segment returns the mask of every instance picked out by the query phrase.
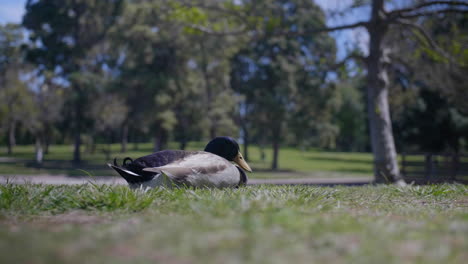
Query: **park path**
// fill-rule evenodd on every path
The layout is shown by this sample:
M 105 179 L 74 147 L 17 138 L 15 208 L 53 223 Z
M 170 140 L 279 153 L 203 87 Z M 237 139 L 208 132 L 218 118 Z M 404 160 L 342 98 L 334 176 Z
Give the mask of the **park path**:
M 64 175 L 0 175 L 0 184 L 6 184 L 7 182 L 17 184 L 33 183 L 34 184 L 67 185 L 82 184 L 90 182 L 101 184 L 121 185 L 126 184 L 125 180 L 119 177 L 106 176 L 86 177 L 72 177 Z M 270 184 L 275 185 L 314 185 L 323 186 L 346 185 L 365 185 L 371 183 L 371 179 L 367 177 L 353 177 L 349 178 L 307 178 L 295 179 L 291 178 L 287 179 L 249 179 L 248 185 Z

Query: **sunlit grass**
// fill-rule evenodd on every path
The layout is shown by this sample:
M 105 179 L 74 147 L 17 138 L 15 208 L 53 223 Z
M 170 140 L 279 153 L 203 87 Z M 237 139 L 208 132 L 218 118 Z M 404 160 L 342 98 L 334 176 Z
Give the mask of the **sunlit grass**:
M 372 156 L 368 153 L 350 153 L 330 152 L 314 150 L 300 150 L 292 148 L 281 148 L 279 159 L 279 172 L 270 172 L 272 153 L 271 148 L 264 148 L 264 154 L 262 159 L 261 150 L 258 146 L 250 146 L 249 151 L 249 161 L 255 172 L 249 175 L 250 178 L 280 178 L 317 177 L 322 178 L 335 177 L 366 176 L 370 178 L 372 174 Z M 50 147 L 50 153 L 46 155 L 42 166 L 37 166 L 34 161 L 34 146 L 17 146 L 14 150 L 14 155 L 6 157 L 4 148 L 0 148 L 0 157 L 4 157 L 0 162 L 0 174 L 62 174 L 76 176 L 86 176 L 80 169 L 85 170 L 96 176 L 105 176 L 116 175 L 105 165 L 116 156 L 120 161 L 127 156 L 135 158 L 152 153 L 152 143 L 138 144 L 138 150 L 135 150 L 133 144 L 129 144 L 127 153 L 120 153 L 120 144 L 110 144 L 110 153 L 107 157 L 104 151 L 108 149 L 109 145 L 98 145 L 94 154 L 82 150 L 83 163 L 79 164 L 72 164 L 72 145 L 54 145 Z M 200 150 L 204 148 L 204 142 L 191 142 L 188 146 L 188 150 Z M 168 148 L 178 149 L 177 143 L 171 143 Z
M 190 263 L 447 263 L 465 263 L 468 250 L 468 188 L 463 185 L 438 185 L 401 187 L 389 186 L 341 187 L 275 186 L 251 186 L 239 189 L 214 190 L 210 189 L 175 189 L 131 190 L 123 186 L 100 186 L 92 184 L 73 186 L 19 185 L 0 185 L 0 263 L 7 263 Z

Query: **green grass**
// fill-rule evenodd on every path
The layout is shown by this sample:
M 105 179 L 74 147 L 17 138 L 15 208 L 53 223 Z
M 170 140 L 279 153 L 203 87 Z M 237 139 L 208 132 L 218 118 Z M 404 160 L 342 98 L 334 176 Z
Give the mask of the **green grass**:
M 272 152 L 270 148 L 265 148 L 265 158 L 261 159 L 260 148 L 253 146 L 249 148 L 249 162 L 254 171 L 249 177 L 254 178 L 290 178 L 313 177 L 342 177 L 365 176 L 370 178 L 372 174 L 372 156 L 368 153 L 349 153 L 329 152 L 313 150 L 303 151 L 291 148 L 281 148 L 279 159 L 279 172 L 270 172 Z M 23 174 L 29 175 L 46 174 L 63 174 L 73 176 L 87 176 L 84 170 L 95 176 L 104 176 L 117 175 L 105 165 L 114 157 L 123 158 L 128 156 L 135 158 L 152 153 L 152 143 L 139 144 L 139 151 L 132 150 L 132 145 L 129 145 L 130 151 L 126 153 L 119 153 L 120 145 L 116 144 L 111 145 L 111 152 L 109 160 L 103 151 L 107 146 L 98 145 L 97 151 L 93 154 L 82 152 L 83 162 L 78 165 L 72 163 L 72 145 L 54 145 L 50 147 L 50 153 L 46 155 L 43 165 L 39 167 L 34 163 L 34 146 L 17 146 L 14 150 L 14 155 L 6 157 L 6 148 L 0 148 L 0 174 L 6 175 Z M 204 148 L 204 142 L 191 142 L 187 148 L 191 150 L 199 150 Z M 171 143 L 168 148 L 177 149 L 176 143 Z
M 468 190 L 466 186 L 453 184 L 399 187 L 391 186 L 341 187 L 277 186 L 251 186 L 239 189 L 214 190 L 210 189 L 159 189 L 133 191 L 124 186 L 102 186 L 90 184 L 74 186 L 18 185 L 0 185 L 0 263 L 234 263 L 465 263 L 468 256 Z

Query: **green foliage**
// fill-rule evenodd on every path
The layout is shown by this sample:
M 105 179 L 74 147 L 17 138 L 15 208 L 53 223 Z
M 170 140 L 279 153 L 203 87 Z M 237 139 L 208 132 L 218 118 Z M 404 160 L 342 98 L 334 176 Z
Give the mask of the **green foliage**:
M 366 129 L 365 100 L 364 98 L 365 94 L 361 90 L 365 88 L 360 77 L 357 78 L 348 80 L 349 81 L 337 84 L 339 93 L 340 93 L 342 99 L 342 103 L 334 116 L 334 120 L 339 128 L 339 131 L 337 137 L 337 149 L 344 151 L 363 151 L 367 150 L 367 146 L 369 141 Z
M 15 144 L 16 133 L 15 132 L 20 125 L 27 129 L 31 129 L 36 127 L 38 123 L 37 116 L 38 109 L 35 103 L 35 96 L 28 88 L 24 81 L 20 80 L 20 76 L 27 74 L 29 66 L 25 63 L 21 47 L 24 43 L 24 39 L 22 30 L 20 26 L 15 24 L 7 24 L 5 25 L 0 25 L 0 132 L 7 132 L 8 136 L 9 153 L 11 153 L 12 149 Z
M 91 115 L 96 124 L 96 129 L 99 131 L 113 130 L 114 129 L 119 128 L 127 117 L 128 110 L 123 99 L 117 96 L 110 94 L 106 94 L 94 101 L 91 108 Z
M 122 125 L 129 126 L 131 134 L 152 134 L 160 143 L 172 138 L 180 141 L 182 146 L 189 140 L 220 135 L 239 135 L 236 108 L 243 94 L 235 94 L 230 85 L 231 58 L 241 49 L 248 47 L 249 35 L 219 36 L 208 34 L 204 30 L 217 32 L 255 29 L 271 33 L 290 29 L 305 30 L 323 25 L 324 18 L 319 8 L 308 1 L 299 1 L 289 6 L 288 1 L 283 1 L 284 8 L 271 1 L 238 3 L 231 1 L 197 3 L 182 3 L 178 1 L 110 1 L 106 2 L 41 0 L 27 2 L 23 25 L 31 31 L 27 58 L 39 68 L 39 77 L 47 69 L 62 81 L 63 89 L 71 89 L 60 101 L 68 100 L 64 110 L 66 120 L 72 120 L 72 124 L 61 125 L 77 134 L 84 132 L 93 137 L 97 131 L 114 130 Z M 281 113 L 286 111 L 285 105 L 292 101 L 288 94 L 292 92 L 297 99 L 301 99 L 298 95 L 309 86 L 304 84 L 312 70 L 303 70 L 306 64 L 321 65 L 333 60 L 334 54 L 331 38 L 296 37 L 291 39 L 269 35 L 255 42 L 282 49 L 281 55 L 274 56 L 274 82 L 282 80 L 273 86 L 279 87 L 285 100 L 278 100 L 270 96 L 263 107 L 265 112 L 277 104 Z M 328 124 L 316 126 L 322 136 L 336 134 L 337 128 Z M 333 146 L 335 140 L 333 135 L 322 140 L 328 146 Z M 252 53 L 259 58 L 267 51 L 260 48 Z M 313 59 L 311 51 L 325 55 L 327 59 L 320 58 L 317 54 Z M 316 103 L 301 101 L 306 113 L 306 105 Z M 283 131 L 287 124 L 282 121 L 280 126 Z M 52 125 L 59 120 L 54 119 L 46 125 Z M 331 51 L 323 51 L 326 47 L 332 47 Z
M 21 46 L 23 43 L 23 34 L 22 30 L 20 26 L 16 24 L 7 24 L 3 25 L 0 25 L 0 71 L 2 78 L 0 80 L 3 84 L 4 73 L 5 74 L 9 68 L 14 67 L 22 62 L 21 50 Z
M 0 107 L 0 116 L 3 117 L 0 123 L 0 128 L 6 129 L 13 123 L 20 123 L 26 127 L 35 127 L 38 120 L 34 117 L 36 113 L 37 109 L 34 104 L 34 96 L 28 89 L 25 84 L 19 81 L 16 76 L 19 72 L 11 72 L 7 75 L 14 74 L 6 78 L 6 84 L 0 91 L 0 101 L 2 105 Z
M 206 25 L 208 21 L 208 16 L 205 11 L 200 8 L 196 7 L 192 7 L 184 6 L 177 2 L 172 1 L 168 3 L 173 10 L 168 16 L 169 20 L 174 20 L 174 22 L 180 22 L 190 24 Z
M 399 145 L 404 151 L 410 151 L 414 149 L 418 149 L 429 152 L 438 152 L 451 151 L 458 152 L 467 146 L 461 145 L 462 140 L 468 140 L 468 117 L 463 115 L 454 107 L 450 104 L 446 98 L 441 97 L 439 93 L 430 89 L 422 89 L 412 105 L 406 106 L 403 112 L 396 119 L 395 127 Z
M 465 98 L 468 91 L 466 87 L 466 58 L 463 54 L 468 50 L 465 44 L 468 34 L 464 25 L 468 19 L 466 14 L 455 14 L 439 19 L 428 17 L 421 18 L 417 21 L 439 48 L 434 48 L 420 32 L 411 32 L 411 35 L 406 35 L 406 31 L 400 32 L 392 31 L 388 43 L 397 49 L 392 77 L 394 89 L 391 90 L 391 99 L 393 123 L 397 145 L 401 151 L 459 152 L 466 150 L 466 141 L 468 113 L 468 105 Z
M 0 114 L 2 135 L 20 136 L 20 143 L 30 143 L 36 138 L 48 143 L 69 143 L 73 137 L 78 146 L 82 137 L 89 142 L 116 142 L 118 138 L 138 142 L 153 138 L 157 149 L 174 139 L 184 149 L 191 140 L 203 140 L 219 135 L 242 136 L 247 143 L 297 146 L 302 148 L 317 147 L 333 150 L 369 150 L 364 99 L 360 94 L 361 82 L 347 76 L 360 71 L 359 63 L 340 68 L 338 75 L 330 74 L 336 53 L 335 40 L 327 33 L 317 33 L 325 24 L 325 13 L 311 0 L 214 1 L 140 0 L 136 1 L 114 0 L 99 1 L 87 0 L 32 0 L 27 2 L 23 25 L 5 25 L 0 27 Z M 432 18 L 422 18 L 417 20 L 443 49 L 445 54 L 433 48 L 420 32 L 392 26 L 384 44 L 392 47 L 392 83 L 406 91 L 391 90 L 391 100 L 400 146 L 411 144 L 415 150 L 455 148 L 458 144 L 460 151 L 466 146 L 465 131 L 467 111 L 466 102 L 466 69 L 468 54 L 466 47 L 466 14 L 453 14 Z M 415 91 L 414 87 L 436 89 L 448 99 L 443 109 L 433 112 L 436 126 L 429 126 L 432 136 L 428 136 L 425 122 L 418 113 L 428 110 L 426 99 Z M 351 9 L 369 5 L 372 1 L 353 1 Z M 444 138 L 444 147 L 437 146 L 439 140 L 429 140 L 435 136 Z M 432 143 L 416 144 L 409 136 Z M 24 42 L 23 30 L 28 29 L 28 41 Z M 450 132 L 439 133 L 441 125 Z M 409 122 L 410 116 L 419 120 Z M 25 65 L 25 59 L 34 66 Z
M 242 119 L 245 127 L 249 129 L 251 140 L 266 141 L 277 144 L 285 138 L 293 138 L 288 141 L 304 145 L 310 144 L 312 140 L 318 138 L 319 146 L 333 147 L 335 142 L 336 127 L 330 124 L 330 114 L 337 105 L 334 88 L 324 83 L 326 75 L 326 65 L 333 62 L 335 50 L 333 42 L 329 37 L 318 38 L 312 35 L 291 36 L 274 33 L 292 30 L 303 31 L 323 25 L 324 21 L 322 12 L 315 4 L 309 1 L 256 1 L 259 8 L 257 15 L 263 18 L 261 26 L 266 33 L 262 38 L 250 43 L 233 58 L 231 80 L 233 88 L 244 96 Z
M 99 78 L 97 83 L 93 83 L 98 72 L 102 71 L 103 61 L 99 59 L 103 54 L 96 54 L 96 50 L 103 42 L 109 30 L 113 26 L 123 7 L 123 0 L 107 0 L 103 1 L 85 0 L 80 1 L 64 0 L 47 0 L 33 1 L 29 0 L 26 4 L 26 13 L 23 18 L 23 25 L 29 32 L 29 40 L 26 59 L 37 66 L 37 73 L 42 74 L 44 70 L 55 74 L 63 80 L 67 82 L 71 92 L 68 98 L 70 106 L 70 118 L 72 122 L 73 133 L 75 138 L 75 150 L 74 161 L 80 161 L 80 139 L 82 130 L 86 131 L 92 120 L 86 120 L 84 113 L 89 107 L 91 98 L 98 89 L 97 85 L 106 78 Z
M 88 51 L 101 41 L 121 10 L 123 1 L 119 0 L 113 0 L 97 1 L 89 0 L 77 1 L 67 0 L 63 1 L 59 0 L 47 0 L 33 1 L 29 0 L 26 4 L 26 13 L 23 19 L 23 24 L 30 32 L 29 36 L 33 43 L 29 50 L 28 58 L 37 64 L 53 70 L 58 66 L 62 67 L 62 71 L 66 75 L 78 70 L 82 59 L 86 56 Z M 39 41 L 42 45 L 34 45 Z

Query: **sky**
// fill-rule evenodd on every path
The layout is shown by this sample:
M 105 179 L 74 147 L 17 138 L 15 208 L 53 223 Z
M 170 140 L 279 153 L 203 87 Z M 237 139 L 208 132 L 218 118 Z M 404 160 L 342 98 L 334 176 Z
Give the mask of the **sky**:
M 352 23 L 356 22 L 360 19 L 367 20 L 369 12 L 365 8 L 346 12 L 342 15 L 333 17 L 328 15 L 332 10 L 345 10 L 354 0 L 315 0 L 315 2 L 323 8 L 328 16 L 327 17 L 327 26 L 335 26 L 347 23 Z M 348 30 L 332 33 L 332 35 L 337 41 L 338 49 L 338 53 L 337 55 L 338 59 L 342 58 L 346 56 L 346 50 L 355 45 L 356 45 L 366 54 L 367 50 L 368 36 L 364 29 L 356 29 L 354 30 Z M 0 11 L 0 24 L 9 23 L 20 23 L 24 14 L 26 0 L 1 0 Z
M 0 22 L 1 24 L 8 23 L 17 23 L 21 22 L 23 14 L 24 14 L 25 10 L 25 6 L 26 0 L 1 0 L 0 9 Z

